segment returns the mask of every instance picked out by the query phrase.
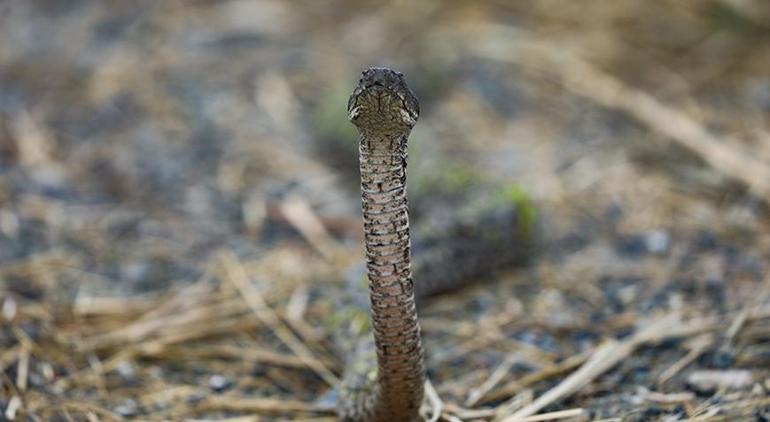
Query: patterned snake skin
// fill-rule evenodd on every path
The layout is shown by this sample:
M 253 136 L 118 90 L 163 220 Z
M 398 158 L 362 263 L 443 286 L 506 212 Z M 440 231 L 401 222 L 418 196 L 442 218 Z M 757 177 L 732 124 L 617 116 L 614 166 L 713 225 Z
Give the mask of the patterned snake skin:
M 516 202 L 504 203 L 426 230 L 429 234 L 419 233 L 415 242 L 416 262 L 412 265 L 408 204 L 406 191 L 407 139 L 420 114 L 417 99 L 407 86 L 402 74 L 386 68 L 371 68 L 364 71 L 348 103 L 348 116 L 360 133 L 359 151 L 366 257 L 366 275 L 369 291 L 368 304 L 360 284 L 352 281 L 345 311 L 341 312 L 352 328 L 341 330 L 337 341 L 347 358 L 346 370 L 339 390 L 338 417 L 345 421 L 413 421 L 419 418 L 418 411 L 423 398 L 425 368 L 415 301 L 435 293 L 456 288 L 466 282 L 522 260 L 525 255 L 527 233 L 522 232 L 521 218 Z M 413 266 L 417 277 L 416 286 L 412 276 Z M 366 321 L 367 312 L 372 318 Z

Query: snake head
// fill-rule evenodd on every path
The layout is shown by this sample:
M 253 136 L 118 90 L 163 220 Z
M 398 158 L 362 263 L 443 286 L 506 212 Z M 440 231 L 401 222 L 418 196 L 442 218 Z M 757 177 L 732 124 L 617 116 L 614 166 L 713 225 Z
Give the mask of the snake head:
M 419 116 L 419 104 L 414 94 L 408 87 L 402 73 L 386 68 L 372 67 L 364 71 L 348 102 L 348 115 L 351 122 L 364 134 L 385 133 L 396 135 L 406 135 L 416 123 Z

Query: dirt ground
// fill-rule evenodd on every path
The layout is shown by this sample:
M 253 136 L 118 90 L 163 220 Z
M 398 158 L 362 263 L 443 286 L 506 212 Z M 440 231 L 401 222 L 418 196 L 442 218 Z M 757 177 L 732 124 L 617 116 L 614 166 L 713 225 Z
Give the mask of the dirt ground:
M 760 0 L 486 1 L 199 0 L 181 1 L 7 0 L 0 2 L 0 420 L 334 420 L 333 389 L 344 365 L 331 346 L 335 328 L 326 322 L 336 311 L 339 283 L 363 257 L 355 130 L 347 121 L 345 103 L 362 69 L 382 64 L 402 71 L 421 102 L 422 115 L 410 139 L 409 190 L 414 228 L 465 204 L 485 204 L 501 192 L 512 192 L 531 212 L 537 245 L 528 251 L 528 264 L 504 269 L 463 289 L 436 297 L 420 308 L 431 390 L 423 415 L 441 420 L 770 421 L 770 3 Z

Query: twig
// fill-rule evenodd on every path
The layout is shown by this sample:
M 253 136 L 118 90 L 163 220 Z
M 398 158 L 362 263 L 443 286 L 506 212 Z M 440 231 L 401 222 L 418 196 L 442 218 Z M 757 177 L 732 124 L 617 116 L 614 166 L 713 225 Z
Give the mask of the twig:
M 167 347 L 162 350 L 162 355 L 158 354 L 154 354 L 148 355 L 156 358 L 181 360 L 188 359 L 192 360 L 211 359 L 221 359 L 238 360 L 253 363 L 263 363 L 276 366 L 295 368 L 305 368 L 306 365 L 303 360 L 295 356 L 284 354 L 269 350 L 256 345 L 250 345 L 247 347 L 214 344 L 209 346 L 208 344 L 204 347 L 196 348 L 188 345 Z M 323 359 L 319 359 L 327 365 L 331 365 L 331 362 L 327 362 Z
M 714 339 L 712 335 L 708 334 L 704 334 L 693 339 L 689 347 L 688 353 L 665 370 L 658 376 L 658 382 L 660 385 L 664 384 L 688 365 L 697 358 L 712 345 Z
M 488 419 L 494 417 L 496 413 L 494 409 L 489 408 L 469 409 L 460 406 L 451 402 L 445 403 L 443 417 L 445 418 L 450 415 L 460 420 Z
M 86 297 L 78 296 L 75 300 L 73 307 L 73 314 L 80 316 L 92 316 L 123 315 L 137 313 L 147 310 L 150 306 L 152 302 L 149 297 L 141 296 L 128 298 L 116 297 Z
M 526 417 L 522 419 L 522 422 L 532 422 L 549 421 L 586 416 L 586 411 L 581 408 L 571 408 L 573 409 L 568 409 L 552 412 Z
M 336 386 L 340 380 L 313 355 L 312 351 L 294 334 L 289 330 L 275 313 L 267 304 L 259 293 L 250 286 L 247 273 L 230 251 L 220 255 L 220 261 L 228 280 L 233 284 L 256 317 L 263 323 L 273 329 L 275 333 L 308 367 L 314 371 L 331 386 Z
M 246 311 L 242 307 L 240 299 L 230 299 L 220 303 L 208 304 L 201 304 L 183 313 L 158 316 L 153 319 L 141 318 L 128 326 L 84 340 L 80 346 L 81 350 L 95 350 L 112 347 L 125 343 L 136 343 L 171 327 L 176 331 L 185 326 L 189 327 L 201 322 L 210 320 L 212 315 L 218 315 L 221 319 Z
M 425 386 L 425 396 L 430 406 L 431 417 L 426 420 L 429 422 L 437 422 L 441 416 L 443 412 L 444 404 L 429 379 L 426 379 Z
M 294 400 L 283 400 L 268 398 L 239 397 L 230 395 L 213 395 L 208 397 L 197 406 L 197 411 L 213 410 L 244 411 L 262 413 L 273 413 L 310 412 L 332 413 L 335 410 L 330 406 L 321 405 Z
M 309 244 L 327 260 L 333 260 L 335 253 L 341 249 L 335 240 L 331 237 L 320 219 L 307 203 L 297 195 L 291 196 L 282 203 L 280 208 L 288 222 L 302 235 Z
M 9 402 L 6 408 L 4 415 L 6 419 L 12 421 L 16 419 L 17 412 L 22 406 L 22 402 L 18 395 L 14 395 Z
M 495 413 L 495 417 L 494 421 L 497 422 L 506 415 L 509 415 L 533 402 L 534 393 L 532 389 L 525 389 L 508 400 L 494 408 Z
M 680 403 L 691 401 L 695 399 L 695 394 L 691 392 L 671 393 L 662 393 L 648 390 L 648 389 L 640 386 L 637 390 L 637 396 L 647 401 L 665 404 Z
M 67 408 L 79 410 L 85 413 L 94 414 L 97 420 L 101 420 L 95 415 L 97 414 L 106 419 L 112 421 L 123 421 L 125 419 L 116 413 L 92 403 L 75 401 L 67 401 L 59 404 L 57 407 L 63 410 L 67 409 Z
M 749 310 L 745 309 L 740 311 L 733 321 L 725 334 L 725 341 L 731 344 L 735 337 L 743 327 L 747 320 L 749 315 Z
M 641 345 L 650 342 L 689 335 L 713 329 L 716 322 L 713 318 L 704 318 L 683 323 L 678 314 L 671 314 L 659 319 L 638 332 L 627 340 L 621 341 L 611 340 L 599 347 L 591 356 L 586 363 L 556 386 L 542 395 L 529 405 L 503 420 L 507 422 L 520 421 L 524 418 L 533 415 L 543 408 L 576 392 L 632 353 Z
M 17 366 L 17 373 L 16 384 L 18 389 L 23 392 L 27 389 L 29 370 L 29 362 L 30 352 L 26 347 L 22 347 L 19 353 L 18 361 Z
M 694 386 L 696 390 L 700 391 L 721 388 L 730 388 L 734 389 L 747 387 L 755 380 L 751 371 L 742 369 L 714 370 L 709 370 L 701 369 L 690 373 L 687 379 L 688 384 Z
M 464 404 L 467 407 L 472 407 L 476 405 L 481 398 L 482 398 L 504 378 L 513 366 L 520 358 L 514 353 L 508 355 L 484 382 L 477 388 L 471 389 Z
M 517 380 L 513 380 L 496 390 L 491 391 L 478 399 L 476 404 L 482 404 L 512 396 L 528 386 L 538 382 L 574 369 L 584 363 L 588 358 L 588 354 L 579 354 L 570 357 L 559 363 L 545 367 L 536 372 L 525 376 Z

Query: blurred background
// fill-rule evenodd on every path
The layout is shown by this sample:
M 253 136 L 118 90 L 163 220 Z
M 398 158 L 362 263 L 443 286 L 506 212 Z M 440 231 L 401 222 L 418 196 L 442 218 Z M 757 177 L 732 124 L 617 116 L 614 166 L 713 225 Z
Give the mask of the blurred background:
M 546 252 L 529 266 L 503 273 L 481 287 L 437 299 L 423 312 L 431 378 L 449 408 L 445 417 L 491 420 L 499 413 L 461 413 L 473 409 L 513 412 L 557 383 L 558 376 L 509 383 L 595 349 L 605 338 L 623 338 L 652 316 L 675 311 L 691 316 L 718 315 L 719 322 L 693 358 L 696 363 L 661 380 L 661 373 L 695 347 L 684 340 L 646 350 L 551 409 L 578 408 L 597 418 L 637 412 L 643 421 L 662 415 L 690 416 L 710 408 L 723 389 L 696 389 L 687 370 L 744 370 L 752 381 L 731 387 L 753 400 L 766 394 L 770 333 L 753 311 L 770 305 L 768 208 L 770 196 L 770 3 L 760 0 L 468 1 L 214 0 L 178 1 L 7 0 L 0 2 L 0 306 L 0 407 L 6 418 L 158 418 L 254 416 L 328 418 L 329 409 L 319 400 L 342 367 L 329 346 L 331 330 L 321 322 L 334 310 L 324 295 L 362 255 L 357 166 L 357 134 L 345 115 L 347 99 L 363 68 L 379 64 L 403 71 L 421 103 L 422 115 L 410 138 L 409 189 L 414 225 L 468 203 L 482 203 L 511 190 L 536 211 Z M 695 392 L 685 400 L 662 404 L 639 394 L 638 388 Z M 737 313 L 745 318 L 728 340 L 722 335 Z M 755 416 L 770 404 L 753 402 L 737 407 Z M 485 340 L 472 340 L 478 331 L 496 333 Z

